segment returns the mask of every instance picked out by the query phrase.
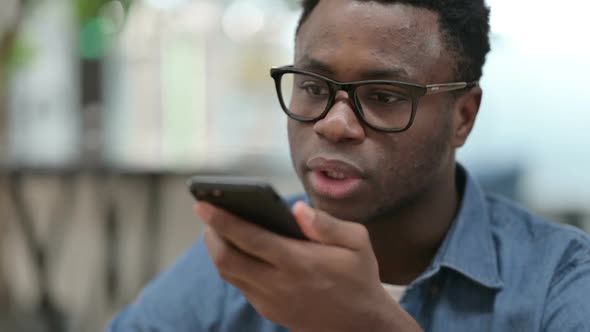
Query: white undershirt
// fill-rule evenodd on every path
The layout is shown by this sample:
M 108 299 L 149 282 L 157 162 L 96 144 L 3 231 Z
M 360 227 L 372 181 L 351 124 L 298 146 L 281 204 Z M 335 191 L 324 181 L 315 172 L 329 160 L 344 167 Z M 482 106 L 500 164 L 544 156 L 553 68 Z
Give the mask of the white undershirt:
M 382 284 L 385 289 L 392 297 L 395 301 L 399 302 L 401 299 L 407 287 L 407 286 L 394 285 L 390 284 L 382 283 Z

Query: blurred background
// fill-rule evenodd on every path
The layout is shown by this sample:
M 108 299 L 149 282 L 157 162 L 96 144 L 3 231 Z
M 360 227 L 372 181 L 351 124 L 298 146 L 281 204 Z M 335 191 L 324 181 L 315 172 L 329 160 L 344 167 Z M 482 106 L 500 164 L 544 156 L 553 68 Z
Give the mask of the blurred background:
M 116 311 L 135 297 L 143 285 L 197 239 L 202 228 L 190 210 L 192 201 L 184 185 L 191 174 L 253 175 L 271 181 L 283 196 L 302 191 L 290 167 L 285 118 L 277 103 L 269 67 L 291 63 L 294 31 L 299 14 L 298 0 L 3 0 L 0 9 L 0 331 L 100 331 Z M 590 108 L 589 104 L 590 48 L 586 16 L 590 5 L 582 0 L 562 0 L 558 6 L 547 0 L 488 0 L 492 8 L 492 50 L 483 73 L 484 100 L 475 132 L 458 157 L 483 183 L 486 189 L 514 199 L 538 214 L 590 231 Z

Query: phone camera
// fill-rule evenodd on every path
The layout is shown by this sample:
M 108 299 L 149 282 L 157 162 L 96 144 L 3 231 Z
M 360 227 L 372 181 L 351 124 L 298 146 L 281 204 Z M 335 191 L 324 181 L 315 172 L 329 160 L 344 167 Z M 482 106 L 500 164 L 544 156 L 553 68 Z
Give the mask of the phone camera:
M 216 189 L 212 191 L 212 196 L 215 197 L 222 197 L 223 195 L 223 194 L 222 190 L 218 189 Z

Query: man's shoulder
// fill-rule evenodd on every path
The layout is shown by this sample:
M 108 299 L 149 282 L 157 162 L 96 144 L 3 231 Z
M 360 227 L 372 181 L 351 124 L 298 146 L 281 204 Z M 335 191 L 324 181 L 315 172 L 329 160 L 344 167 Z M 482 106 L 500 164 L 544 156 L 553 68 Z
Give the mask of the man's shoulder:
M 488 212 L 492 226 L 496 229 L 500 229 L 511 232 L 516 237 L 550 240 L 553 238 L 560 240 L 568 239 L 580 241 L 582 245 L 590 246 L 590 235 L 575 227 L 546 219 L 536 215 L 529 210 L 503 197 L 487 193 L 486 198 L 488 205 Z
M 170 329 L 199 331 L 208 325 L 202 318 L 214 317 L 219 314 L 213 309 L 219 307 L 226 292 L 226 286 L 220 279 L 215 277 L 215 270 L 207 255 L 206 249 L 201 240 L 188 249 L 172 266 L 163 271 L 144 288 L 134 302 L 117 315 L 111 324 L 111 331 L 121 331 L 126 330 L 133 326 L 147 329 L 166 330 Z
M 510 256 L 510 260 L 521 260 L 522 264 L 524 260 L 537 262 L 553 266 L 555 270 L 564 269 L 566 265 L 590 263 L 590 236 L 579 229 L 572 226 L 545 219 L 535 215 L 523 207 L 500 196 L 487 194 L 486 197 L 488 213 L 490 220 L 492 234 L 498 250 Z
M 546 220 L 536 216 L 519 206 L 505 199 L 494 196 L 487 196 L 487 206 L 500 274 L 504 282 L 504 288 L 496 301 L 506 307 L 519 308 L 512 311 L 518 314 L 520 310 L 526 312 L 526 320 L 544 330 L 582 330 L 587 331 L 590 327 L 587 317 L 590 306 L 590 236 L 575 227 Z M 524 298 L 519 294 L 528 294 Z
M 135 301 L 120 312 L 110 324 L 109 331 L 150 330 L 161 331 L 235 331 L 242 329 L 254 331 L 285 331 L 282 327 L 278 326 L 258 315 L 243 295 L 237 288 L 223 280 L 219 275 L 209 255 L 203 239 L 200 239 L 176 261 L 173 265 L 166 269 L 150 282 L 141 292 Z

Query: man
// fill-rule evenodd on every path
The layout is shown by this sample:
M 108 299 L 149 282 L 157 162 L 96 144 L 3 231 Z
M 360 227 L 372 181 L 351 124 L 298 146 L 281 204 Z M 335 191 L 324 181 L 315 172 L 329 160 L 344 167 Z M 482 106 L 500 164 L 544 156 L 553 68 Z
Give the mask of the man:
M 294 65 L 271 70 L 283 110 L 289 115 L 288 130 L 293 164 L 308 196 L 292 208 L 298 224 L 310 241 L 300 241 L 281 237 L 206 204 L 197 204 L 196 213 L 208 226 L 203 240 L 144 290 L 135 303 L 126 308 L 111 324 L 112 331 L 477 331 L 590 331 L 590 239 L 574 229 L 542 221 L 504 200 L 484 195 L 477 184 L 455 160 L 455 150 L 464 144 L 474 124 L 483 92 L 477 85 L 489 46 L 489 12 L 481 0 L 405 0 L 399 1 L 307 0 L 297 33 Z M 395 300 L 382 284 L 402 292 Z

